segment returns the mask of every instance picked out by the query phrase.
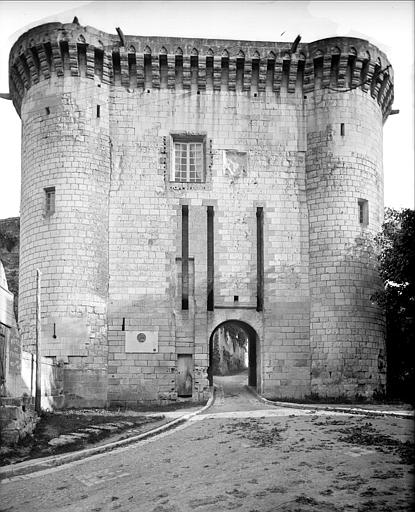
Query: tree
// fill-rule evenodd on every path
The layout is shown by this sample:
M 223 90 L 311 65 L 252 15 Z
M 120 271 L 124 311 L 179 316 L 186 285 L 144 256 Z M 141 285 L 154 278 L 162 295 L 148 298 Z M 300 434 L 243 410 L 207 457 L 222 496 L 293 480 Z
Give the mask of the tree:
M 397 211 L 386 207 L 385 212 L 385 219 L 381 232 L 377 238 L 378 250 L 379 272 L 384 284 L 383 290 L 375 295 L 374 299 L 385 310 L 386 324 L 386 340 L 388 369 L 387 373 L 388 395 L 392 398 L 398 398 L 413 401 L 415 354 L 415 211 L 408 209 Z

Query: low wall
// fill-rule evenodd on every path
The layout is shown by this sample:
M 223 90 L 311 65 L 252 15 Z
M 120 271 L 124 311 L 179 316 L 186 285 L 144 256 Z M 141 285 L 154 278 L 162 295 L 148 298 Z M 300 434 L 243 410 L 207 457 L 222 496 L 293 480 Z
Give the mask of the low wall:
M 9 446 L 17 443 L 33 432 L 39 419 L 35 411 L 30 397 L 18 398 L 2 397 L 0 400 L 0 440 L 2 445 Z

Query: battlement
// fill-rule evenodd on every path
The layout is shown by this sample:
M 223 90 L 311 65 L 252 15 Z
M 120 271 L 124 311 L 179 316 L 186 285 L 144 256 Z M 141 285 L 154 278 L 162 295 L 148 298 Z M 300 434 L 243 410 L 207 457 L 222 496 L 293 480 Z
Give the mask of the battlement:
M 384 118 L 389 114 L 393 100 L 393 76 L 392 69 L 385 55 L 367 41 L 355 38 L 334 37 L 309 43 L 300 43 L 293 53 L 290 43 L 273 42 L 194 39 L 167 37 L 121 36 L 104 33 L 88 26 L 84 27 L 77 24 L 48 23 L 32 29 L 21 36 L 12 48 L 9 61 L 10 77 L 10 90 L 15 107 L 19 113 L 23 95 L 32 85 L 55 76 L 85 77 L 106 84 L 122 86 L 128 89 L 179 89 L 200 91 L 207 90 L 217 91 L 221 90 L 247 92 L 258 94 L 268 91 L 277 94 L 284 92 L 288 94 L 307 93 L 320 88 L 330 88 L 341 91 L 359 88 L 373 97 L 381 107 Z

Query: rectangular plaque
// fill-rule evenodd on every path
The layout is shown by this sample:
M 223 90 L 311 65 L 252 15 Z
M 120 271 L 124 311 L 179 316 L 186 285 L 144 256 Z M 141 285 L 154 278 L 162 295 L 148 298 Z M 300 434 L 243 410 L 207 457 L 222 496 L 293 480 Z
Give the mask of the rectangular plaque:
M 158 331 L 125 331 L 125 353 L 158 353 Z

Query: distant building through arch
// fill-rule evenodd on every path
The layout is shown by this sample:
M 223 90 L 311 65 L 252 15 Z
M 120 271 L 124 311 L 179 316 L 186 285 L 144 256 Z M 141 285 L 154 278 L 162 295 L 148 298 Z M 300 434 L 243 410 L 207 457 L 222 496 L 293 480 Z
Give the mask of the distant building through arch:
M 255 330 L 248 324 L 240 320 L 227 320 L 216 327 L 210 336 L 209 343 L 209 384 L 213 385 L 215 375 L 228 375 L 234 373 L 239 373 L 244 370 L 248 370 L 246 384 L 256 388 L 257 382 L 258 364 L 260 360 L 259 352 L 260 348 L 259 338 Z

